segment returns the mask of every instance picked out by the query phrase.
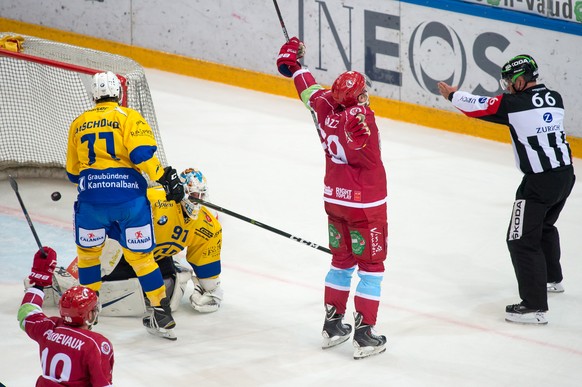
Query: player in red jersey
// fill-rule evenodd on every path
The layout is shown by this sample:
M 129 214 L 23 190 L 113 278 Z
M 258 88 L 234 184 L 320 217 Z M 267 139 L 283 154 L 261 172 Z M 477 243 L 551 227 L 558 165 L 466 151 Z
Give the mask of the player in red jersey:
M 43 287 L 52 285 L 53 272 L 56 265 L 56 252 L 48 247 L 43 247 L 44 253 L 40 250 L 35 254 L 31 273 L 29 279 L 33 286 L 27 289 L 18 312 L 18 319 L 21 328 L 34 340 L 38 343 L 41 360 L 42 374 L 37 380 L 36 387 L 64 386 L 71 387 L 101 387 L 112 386 L 112 372 L 114 361 L 113 349 L 109 340 L 100 334 L 91 331 L 92 325 L 96 323 L 100 307 L 97 295 L 93 290 L 77 285 L 63 293 L 59 305 L 60 317 L 47 317 L 42 310 L 44 296 Z
M 282 46 L 277 61 L 278 70 L 282 75 L 293 78 L 296 89 L 302 101 L 312 113 L 326 157 L 326 169 L 324 181 L 324 195 L 325 209 L 328 216 L 329 244 L 332 254 L 331 267 L 325 279 L 325 300 L 326 316 L 322 334 L 324 338 L 322 348 L 330 348 L 346 341 L 351 337 L 352 326 L 343 322 L 349 295 L 352 275 L 357 266 L 359 279 L 354 299 L 355 307 L 355 329 L 353 343 L 356 349 L 354 355 L 357 359 L 385 352 L 386 336 L 377 335 L 373 329 L 376 323 L 387 249 L 387 189 L 386 174 L 381 157 L 379 130 L 376 125 L 374 113 L 369 107 L 366 78 L 356 71 L 345 72 L 336 79 L 331 89 L 326 89 L 317 83 L 311 73 L 298 62 L 305 52 L 304 44 L 295 37 Z

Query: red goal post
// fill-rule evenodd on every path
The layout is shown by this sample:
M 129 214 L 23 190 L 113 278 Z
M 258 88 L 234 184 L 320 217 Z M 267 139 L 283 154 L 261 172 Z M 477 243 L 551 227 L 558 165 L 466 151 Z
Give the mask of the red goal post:
M 157 154 L 163 165 L 167 165 L 153 103 L 143 68 L 136 62 L 129 58 L 109 53 L 29 36 L 17 35 L 24 39 L 21 52 L 0 49 L 0 180 L 5 179 L 10 175 L 17 177 L 65 177 L 66 152 L 69 126 L 78 115 L 94 106 L 91 89 L 91 78 L 96 72 L 111 71 L 118 75 L 123 87 L 123 104 L 140 112 L 152 128 L 158 144 Z M 0 39 L 18 34 L 8 32 L 0 32 Z

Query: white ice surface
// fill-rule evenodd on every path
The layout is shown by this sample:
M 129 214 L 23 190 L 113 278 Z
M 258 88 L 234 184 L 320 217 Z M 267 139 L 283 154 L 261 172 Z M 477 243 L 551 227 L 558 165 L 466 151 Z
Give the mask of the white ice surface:
M 565 294 L 551 294 L 548 326 L 517 326 L 504 322 L 504 305 L 518 302 L 517 285 L 504 239 L 515 190 L 521 180 L 509 145 L 378 118 L 389 185 L 389 254 L 376 330 L 388 337 L 387 353 L 360 361 L 353 360 L 351 342 L 330 350 L 320 349 L 323 318 L 323 281 L 329 266 L 329 255 L 221 213 L 224 232 L 222 285 L 226 294 L 220 311 L 203 316 L 190 309 L 185 296 L 181 310 L 175 313 L 177 342 L 171 342 L 148 335 L 137 318 L 102 318 L 96 329 L 112 341 L 115 351 L 114 385 L 119 386 L 490 386 L 582 386 L 582 239 L 582 192 L 577 185 L 558 222 L 562 243 Z M 168 162 L 179 170 L 195 165 L 206 174 L 211 190 L 210 202 L 315 243 L 327 245 L 327 226 L 322 202 L 324 158 L 311 118 L 298 99 L 279 97 L 148 69 L 148 75 Z M 37 347 L 18 327 L 16 314 L 23 292 L 22 280 L 28 273 L 36 245 L 15 196 L 6 180 L 0 183 L 0 327 L 0 381 L 9 387 L 32 386 L 41 369 Z M 20 179 L 19 189 L 43 244 L 56 248 L 62 265 L 67 265 L 75 256 L 71 219 L 75 188 L 65 181 Z M 52 191 L 60 191 L 64 197 L 57 203 L 50 200 Z M 354 307 L 350 299 L 348 322 Z M 48 314 L 56 314 L 55 307 L 46 309 Z

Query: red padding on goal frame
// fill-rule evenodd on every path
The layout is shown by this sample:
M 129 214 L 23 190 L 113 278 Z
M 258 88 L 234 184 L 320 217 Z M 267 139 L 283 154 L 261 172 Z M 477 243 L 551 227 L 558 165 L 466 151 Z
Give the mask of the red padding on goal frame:
M 3 55 L 23 60 L 60 68 L 66 70 L 92 75 L 103 71 L 76 65 L 35 56 L 23 53 L 19 53 L 0 48 L 0 55 Z M 126 86 L 127 82 L 126 78 L 118 74 L 115 75 L 119 78 L 123 91 L 121 106 L 127 106 L 127 88 Z

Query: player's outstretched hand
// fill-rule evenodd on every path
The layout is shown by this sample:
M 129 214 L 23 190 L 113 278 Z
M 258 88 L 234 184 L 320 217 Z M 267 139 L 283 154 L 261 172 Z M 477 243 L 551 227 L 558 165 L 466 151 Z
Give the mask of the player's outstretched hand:
M 166 198 L 169 202 L 171 200 L 179 203 L 184 197 L 184 188 L 182 183 L 179 178 L 176 170 L 170 166 L 169 166 L 164 169 L 164 173 L 158 181 L 163 187 L 166 194 Z
M 350 116 L 346 123 L 345 127 L 345 131 L 348 141 L 348 145 L 354 149 L 359 149 L 364 148 L 368 139 L 370 135 L 370 130 L 365 120 L 365 114 L 359 113 L 354 116 Z
M 446 83 L 442 81 L 437 83 L 437 86 L 441 95 L 446 99 L 449 99 L 450 94 L 458 90 L 458 87 L 454 87 L 449 85 Z
M 57 263 L 57 253 L 51 248 L 46 246 L 42 248 L 46 254 L 46 257 L 40 249 L 35 253 L 31 273 L 29 276 L 30 284 L 43 287 L 52 286 L 53 273 Z
M 301 69 L 301 65 L 298 61 L 298 59 L 302 58 L 305 52 L 305 47 L 303 43 L 297 37 L 293 37 L 286 43 L 282 46 L 279 52 L 277 59 L 277 66 L 278 70 L 283 76 L 288 77 L 292 77 L 296 70 Z

